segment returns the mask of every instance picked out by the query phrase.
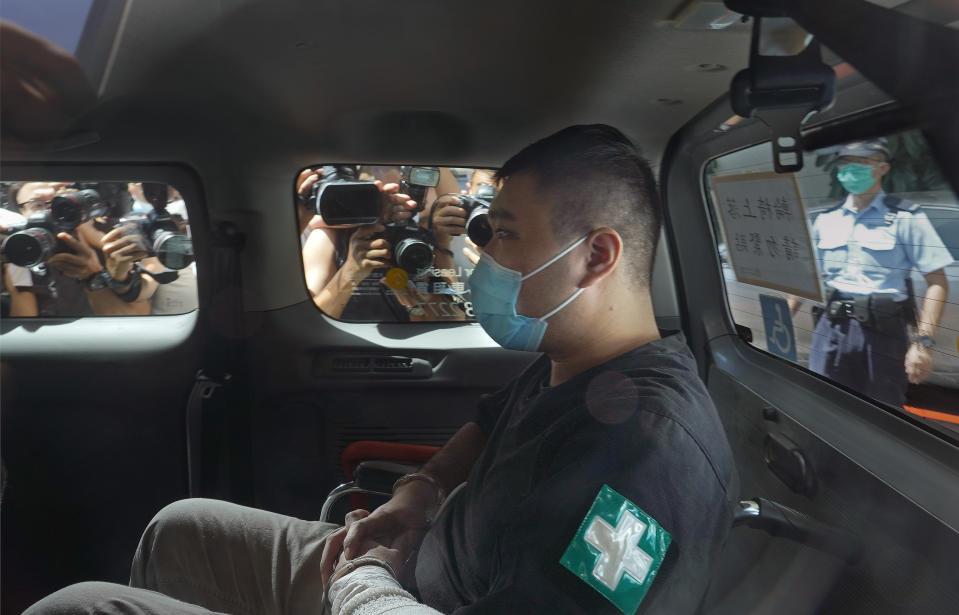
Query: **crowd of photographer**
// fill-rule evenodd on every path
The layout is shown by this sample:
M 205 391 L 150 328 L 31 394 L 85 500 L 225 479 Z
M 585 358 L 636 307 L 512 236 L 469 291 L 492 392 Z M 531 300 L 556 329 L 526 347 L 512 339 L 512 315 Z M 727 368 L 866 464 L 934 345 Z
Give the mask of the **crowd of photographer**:
M 3 205 L 0 209 L 0 249 L 3 270 L 2 287 L 3 317 L 75 317 L 93 315 L 137 315 L 183 313 L 196 309 L 197 297 L 192 241 L 189 235 L 188 216 L 182 199 L 175 189 L 159 183 L 81 182 L 21 182 L 0 184 Z
M 449 168 L 417 166 L 371 166 L 329 165 L 303 170 L 297 180 L 298 218 L 307 286 L 316 305 L 328 316 L 353 321 L 380 322 L 435 321 L 463 321 L 474 316 L 466 294 L 466 279 L 478 257 L 475 251 L 492 237 L 486 214 L 496 191 L 491 171 L 475 170 L 464 187 Z
M 462 170 L 436 167 L 329 165 L 304 170 L 297 181 L 298 221 L 307 287 L 316 305 L 331 317 L 364 322 L 461 321 L 473 318 L 465 284 L 480 249 L 490 238 L 487 210 L 496 192 L 492 171 L 477 170 L 466 176 Z M 164 184 L 104 182 L 19 182 L 1 184 L 0 235 L 3 273 L 1 281 L 4 317 L 77 317 L 93 315 L 139 315 L 189 312 L 197 307 L 196 279 L 187 212 L 179 193 Z

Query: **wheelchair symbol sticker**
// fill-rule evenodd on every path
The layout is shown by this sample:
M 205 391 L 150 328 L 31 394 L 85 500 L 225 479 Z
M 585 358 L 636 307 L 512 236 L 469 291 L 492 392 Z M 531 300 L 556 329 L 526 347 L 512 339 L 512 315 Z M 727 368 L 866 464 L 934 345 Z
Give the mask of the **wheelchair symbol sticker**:
M 776 355 L 791 361 L 797 361 L 797 354 L 794 331 L 789 308 L 786 300 L 780 297 L 765 295 L 760 295 L 760 300 L 765 329 L 767 350 Z

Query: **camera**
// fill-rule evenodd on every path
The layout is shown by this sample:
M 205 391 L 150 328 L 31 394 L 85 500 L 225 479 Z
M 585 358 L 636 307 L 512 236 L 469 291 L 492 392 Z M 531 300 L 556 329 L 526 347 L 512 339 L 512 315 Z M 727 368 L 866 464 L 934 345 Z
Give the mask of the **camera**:
M 9 227 L 12 232 L 4 241 L 0 248 L 9 262 L 22 267 L 33 267 L 42 263 L 56 253 L 67 251 L 56 238 L 57 234 L 63 232 L 72 233 L 81 224 L 89 220 L 103 215 L 107 208 L 97 191 L 92 189 L 86 189 L 75 192 L 58 195 L 52 199 L 50 209 L 31 215 L 25 223 Z
M 412 277 L 422 276 L 433 266 L 435 240 L 432 231 L 411 223 L 403 224 L 391 223 L 377 236 L 385 239 L 391 244 L 394 264 L 403 269 Z M 437 186 L 439 179 L 439 167 L 402 166 L 401 191 L 417 203 L 417 212 L 423 211 L 427 189 Z
M 401 226 L 389 225 L 378 236 L 387 240 L 391 244 L 394 263 L 413 277 L 423 276 L 433 265 L 434 261 L 434 248 L 435 240 L 432 232 L 427 229 L 415 225 Z
M 474 195 L 458 195 L 461 205 L 467 212 L 466 233 L 470 240 L 478 246 L 485 246 L 492 238 L 492 229 L 489 223 L 488 213 L 490 205 L 497 193 L 494 186 L 487 184 L 481 184 Z
M 103 232 L 107 232 L 114 222 L 130 211 L 133 203 L 132 197 L 128 191 L 127 183 L 123 182 L 74 182 L 68 185 L 68 189 L 81 191 L 92 190 L 98 194 L 103 208 L 102 212 L 96 214 L 94 218 L 106 218 L 110 226 L 101 227 L 95 220 L 96 227 Z
M 408 195 L 411 199 L 417 203 L 417 212 L 423 211 L 425 204 L 425 198 L 427 190 L 438 185 L 440 176 L 440 172 L 439 167 L 415 166 L 401 166 L 402 176 L 400 192 Z
M 344 165 L 327 165 L 322 167 L 321 179 L 315 183 L 309 201 L 312 201 L 316 213 L 321 216 L 326 224 L 332 227 L 348 227 L 374 223 L 380 218 L 382 211 L 382 200 L 379 188 L 371 182 L 357 180 L 355 167 Z
M 192 241 L 188 236 L 181 234 L 177 221 L 164 209 L 155 209 L 147 214 L 132 214 L 119 220 L 115 228 L 126 227 L 130 228 L 126 235 L 135 235 L 135 240 L 148 256 L 155 256 L 167 269 L 182 270 L 194 262 L 194 255 Z

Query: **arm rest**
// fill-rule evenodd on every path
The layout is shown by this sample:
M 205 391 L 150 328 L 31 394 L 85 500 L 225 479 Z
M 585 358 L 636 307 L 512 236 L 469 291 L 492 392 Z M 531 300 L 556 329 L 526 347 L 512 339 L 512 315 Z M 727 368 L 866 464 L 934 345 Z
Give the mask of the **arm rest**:
M 394 483 L 403 475 L 414 472 L 419 468 L 421 464 L 386 460 L 367 460 L 359 463 L 355 468 L 353 477 L 355 485 L 362 489 L 390 494 Z
M 346 476 L 351 479 L 358 465 L 362 462 L 369 460 L 385 460 L 415 464 L 414 470 L 431 458 L 438 451 L 440 447 L 390 442 L 370 441 L 358 441 L 352 443 L 345 448 L 341 456 L 342 465 Z

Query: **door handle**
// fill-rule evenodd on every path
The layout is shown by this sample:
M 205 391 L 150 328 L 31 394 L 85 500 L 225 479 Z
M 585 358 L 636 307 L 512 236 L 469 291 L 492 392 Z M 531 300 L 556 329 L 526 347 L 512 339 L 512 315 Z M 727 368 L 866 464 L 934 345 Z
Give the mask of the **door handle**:
M 764 460 L 768 468 L 795 493 L 810 496 L 815 492 L 816 484 L 814 473 L 811 465 L 800 447 L 784 435 L 771 433 L 766 436 L 764 444 Z

